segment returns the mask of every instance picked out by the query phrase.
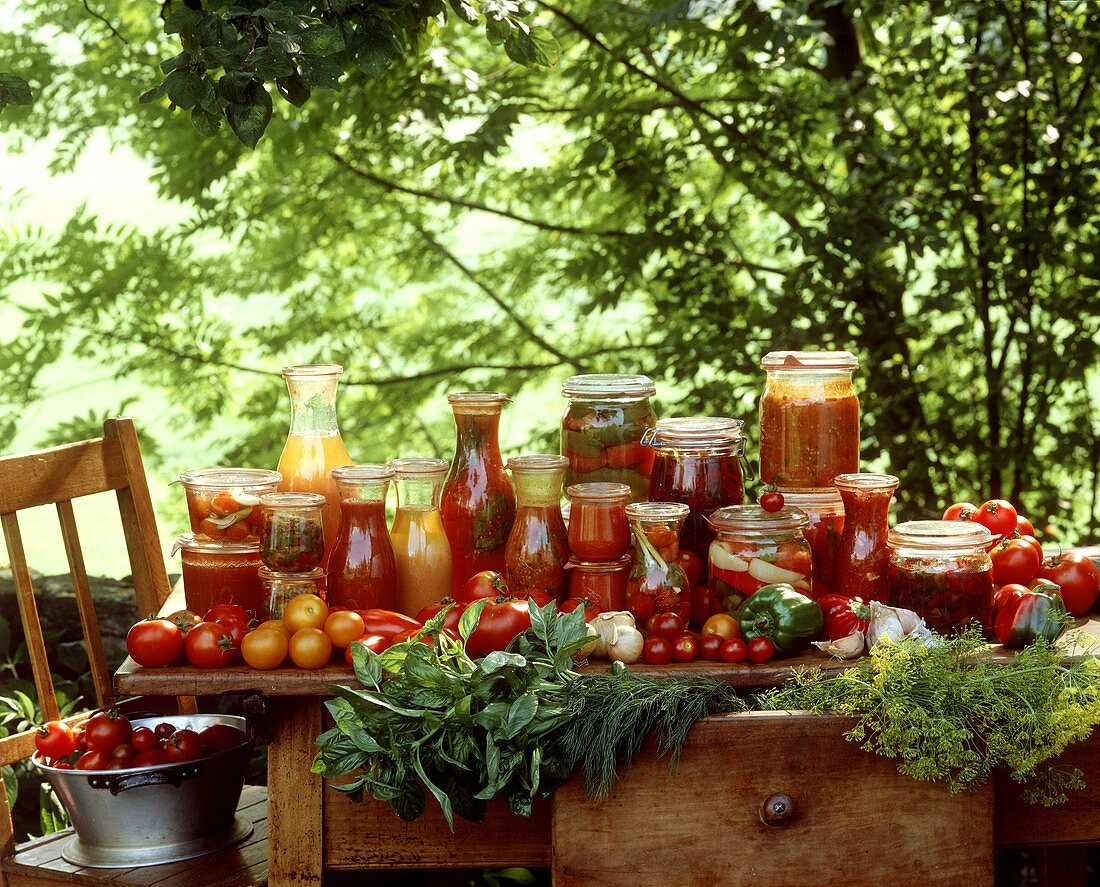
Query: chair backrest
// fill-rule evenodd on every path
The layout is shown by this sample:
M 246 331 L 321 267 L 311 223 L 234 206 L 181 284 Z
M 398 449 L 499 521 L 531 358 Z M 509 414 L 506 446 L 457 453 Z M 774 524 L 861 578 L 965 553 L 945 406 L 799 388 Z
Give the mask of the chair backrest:
M 111 675 L 107 669 L 96 614 L 77 531 L 72 499 L 115 490 L 140 613 L 156 613 L 170 592 L 135 426 L 129 417 L 105 421 L 103 437 L 21 455 L 0 457 L 0 516 L 37 695 L 44 720 L 59 719 L 48 655 L 23 546 L 17 511 L 54 503 L 58 514 L 98 706 L 106 707 L 114 703 Z M 34 730 L 0 739 L 0 766 L 30 757 L 34 750 Z M 0 785 L 0 857 L 11 853 L 11 822 L 5 795 Z

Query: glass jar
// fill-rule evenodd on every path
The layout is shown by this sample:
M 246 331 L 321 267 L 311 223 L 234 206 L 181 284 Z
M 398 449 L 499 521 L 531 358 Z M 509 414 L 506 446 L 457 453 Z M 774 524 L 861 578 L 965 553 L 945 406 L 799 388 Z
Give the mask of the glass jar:
M 829 486 L 838 474 L 859 472 L 859 402 L 852 384 L 852 374 L 858 367 L 857 357 L 847 352 L 777 351 L 767 354 L 760 365 L 768 373 L 760 407 L 760 476 L 763 484 L 801 488 L 817 488 Z
M 339 492 L 341 512 L 339 528 L 331 553 L 327 584 L 327 602 L 330 606 L 340 606 L 350 609 L 380 608 L 394 610 L 397 604 L 397 571 L 395 553 L 388 533 L 385 507 L 388 487 L 394 475 L 393 469 L 383 465 L 348 465 L 332 471 Z
M 812 596 L 816 599 L 832 592 L 834 585 L 834 567 L 836 555 L 844 525 L 844 502 L 836 486 L 819 489 L 805 489 L 777 488 L 784 498 L 784 504 L 802 510 L 808 518 L 803 531 L 812 551 Z
M 261 536 L 261 554 L 264 565 L 268 570 L 283 573 L 308 573 L 319 567 L 323 560 L 325 545 L 322 512 L 327 501 L 323 495 L 312 493 L 276 493 L 266 494 L 260 498 L 260 507 L 263 517 Z
M 258 616 L 263 604 L 263 590 L 257 571 L 262 565 L 259 543 L 200 539 L 193 533 L 185 533 L 177 537 L 173 552 L 180 551 L 186 608 L 202 616 L 216 604 L 233 603 L 244 607 L 252 618 Z
M 625 610 L 626 604 L 626 592 L 632 560 L 626 555 L 609 562 L 587 562 L 571 559 L 565 567 L 569 576 L 569 598 L 580 600 L 585 599 L 605 612 Z
M 513 591 L 539 590 L 563 600 L 566 586 L 565 565 L 570 556 L 567 530 L 560 509 L 563 481 L 569 464 L 567 457 L 556 455 L 527 455 L 510 458 L 506 467 L 513 473 L 517 502 L 517 511 L 506 548 L 505 575 Z
M 833 592 L 850 597 L 860 597 L 865 601 L 890 602 L 887 571 L 889 560 L 888 535 L 888 513 L 890 502 L 899 482 L 898 477 L 882 474 L 856 473 L 837 476 L 834 482 L 843 500 L 845 515 L 843 530 L 835 553 Z
M 889 566 L 888 570 L 889 600 L 892 606 L 913 610 L 924 619 L 930 628 L 941 633 L 958 632 L 974 622 L 990 629 L 993 590 L 992 561 L 986 548 L 992 540 L 991 532 L 982 525 L 966 521 L 925 520 L 900 523 L 888 532 Z
M 631 488 L 625 484 L 603 482 L 576 484 L 568 487 L 565 492 L 568 499 L 568 535 L 569 547 L 574 558 L 581 562 L 606 563 L 617 561 L 625 555 L 630 545 L 630 530 L 626 515 L 626 508 L 631 496 Z
M 425 605 L 437 603 L 452 592 L 452 557 L 440 510 L 442 487 L 448 468 L 447 460 L 431 458 L 405 458 L 392 460 L 387 465 L 394 471 L 397 494 L 397 507 L 390 535 L 396 558 L 398 582 L 398 612 L 414 615 Z
M 651 501 L 668 501 L 689 504 L 690 511 L 681 535 L 681 547 L 696 554 L 705 570 L 710 544 L 715 535 L 706 519 L 720 507 L 743 503 L 744 485 L 740 461 L 744 452 L 743 421 L 727 418 L 694 417 L 662 419 L 643 437 L 643 443 L 653 448 L 654 458 L 648 496 Z
M 209 468 L 188 471 L 180 475 L 179 480 L 184 488 L 191 530 L 197 539 L 218 540 L 233 542 L 255 542 L 259 540 L 262 523 L 262 515 L 259 506 L 260 497 L 277 489 L 281 479 L 280 472 L 259 469 L 239 468 Z
M 336 398 L 339 379 L 344 368 L 334 363 L 286 367 L 282 371 L 290 396 L 291 413 L 290 430 L 277 466 L 283 477 L 278 489 L 289 492 L 308 492 L 323 495 L 327 501 L 323 511 L 323 525 L 326 548 L 324 563 L 328 563 L 335 540 L 340 519 L 340 496 L 331 472 L 334 468 L 349 465 L 351 460 L 339 430 L 336 411 Z
M 627 601 L 637 593 L 653 596 L 656 613 L 677 612 L 687 624 L 690 617 L 689 585 L 685 571 L 678 562 L 680 530 L 690 511 L 686 504 L 644 502 L 628 504 L 626 511 L 635 542 L 635 552 L 626 590 Z
M 452 595 L 456 597 L 469 578 L 478 572 L 489 570 L 504 574 L 505 568 L 505 549 L 515 516 L 516 500 L 501 457 L 498 435 L 501 412 L 509 399 L 506 394 L 493 392 L 463 392 L 447 395 L 454 413 L 456 429 L 456 452 L 443 488 L 441 503 L 442 520 L 450 545 L 452 557 Z
M 803 594 L 812 596 L 812 555 L 809 543 L 803 532 L 807 522 L 806 513 L 787 505 L 775 512 L 768 512 L 756 504 L 726 506 L 717 510 L 709 519 L 717 535 L 709 550 L 709 585 L 712 595 L 727 612 L 736 613 L 744 600 L 766 585 L 786 582 Z
M 259 618 L 260 622 L 282 619 L 286 603 L 297 595 L 308 593 L 325 597 L 323 589 L 325 573 L 319 568 L 307 572 L 293 573 L 282 573 L 260 566 L 258 573 L 263 592 L 263 602 Z
M 593 374 L 573 376 L 565 380 L 561 389 L 568 402 L 562 421 L 560 452 L 570 460 L 566 485 L 590 482 L 624 483 L 631 488 L 633 502 L 647 499 L 653 453 L 641 444 L 643 433 L 657 421 L 650 400 L 656 390 L 652 380 L 644 375 Z

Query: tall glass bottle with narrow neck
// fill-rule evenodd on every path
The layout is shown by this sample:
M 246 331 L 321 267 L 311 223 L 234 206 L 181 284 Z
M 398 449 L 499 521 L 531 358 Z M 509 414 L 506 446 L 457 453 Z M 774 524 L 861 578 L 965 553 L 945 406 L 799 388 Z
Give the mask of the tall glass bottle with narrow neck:
M 397 494 L 397 507 L 390 535 L 396 558 L 398 583 L 397 610 L 413 616 L 424 606 L 437 602 L 452 592 L 452 559 L 449 541 L 443 526 L 440 506 L 443 483 L 449 466 L 445 460 L 430 458 L 403 458 L 389 461 L 388 466 L 394 471 Z
M 516 517 L 506 546 L 506 576 L 512 590 L 539 590 L 559 599 L 565 599 L 567 581 L 565 566 L 570 556 L 568 537 L 560 506 L 563 482 L 569 465 L 568 457 L 556 455 L 528 455 L 510 458 L 507 464 L 513 475 L 517 499 Z
M 330 606 L 338 605 L 350 609 L 379 608 L 393 610 L 397 602 L 397 574 L 396 559 L 386 522 L 386 494 L 394 473 L 388 466 L 367 464 L 341 467 L 333 470 L 341 501 L 341 518 L 338 533 L 332 550 L 327 587 L 327 601 Z
M 494 392 L 463 392 L 447 395 L 454 412 L 456 428 L 456 452 L 444 485 L 441 504 L 442 519 L 452 552 L 452 590 L 457 593 L 471 576 L 481 571 L 492 570 L 503 574 L 505 567 L 505 548 L 515 515 L 516 505 L 515 496 L 503 465 L 498 437 L 500 415 L 508 398 L 506 394 Z
M 334 468 L 350 465 L 351 461 L 337 424 L 336 407 L 337 386 L 343 369 L 340 365 L 321 364 L 287 367 L 283 369 L 291 400 L 291 422 L 289 434 L 279 461 L 279 470 L 282 475 L 279 490 L 317 493 L 326 497 L 322 513 L 325 543 L 324 566 L 328 564 L 340 520 L 340 498 L 336 483 L 331 474 Z

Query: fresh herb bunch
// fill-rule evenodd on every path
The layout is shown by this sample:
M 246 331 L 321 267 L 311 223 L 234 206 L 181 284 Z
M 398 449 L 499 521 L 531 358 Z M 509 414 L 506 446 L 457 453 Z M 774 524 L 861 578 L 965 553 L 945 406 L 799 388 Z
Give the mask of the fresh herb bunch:
M 573 653 L 588 641 L 582 610 L 558 616 L 554 602 L 541 609 L 529 601 L 532 627 L 513 642 L 510 652 L 493 652 L 476 662 L 466 655 L 462 644 L 441 633 L 447 609 L 428 622 L 414 638 L 376 654 L 358 645 L 353 650 L 354 669 L 364 690 L 335 686 L 330 688 L 337 698 L 325 703 L 336 725 L 319 737 L 312 771 L 338 782 L 332 786 L 358 800 L 365 794 L 389 802 L 402 819 L 415 820 L 425 811 L 426 788 L 438 802 L 451 828 L 454 814 L 473 821 L 483 820 L 485 800 L 502 794 L 513 813 L 529 816 L 536 796 L 545 796 L 572 771 L 561 756 L 550 751 L 550 740 L 572 715 L 565 705 Z M 473 632 L 485 602 L 480 600 L 466 609 L 458 626 L 463 640 Z M 418 638 L 431 637 L 431 647 Z

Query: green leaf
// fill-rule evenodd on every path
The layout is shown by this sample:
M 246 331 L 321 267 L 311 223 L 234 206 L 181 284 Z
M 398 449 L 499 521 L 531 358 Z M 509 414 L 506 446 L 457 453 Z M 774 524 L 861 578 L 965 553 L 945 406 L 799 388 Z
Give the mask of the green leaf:
M 203 77 L 195 71 L 190 69 L 177 69 L 168 74 L 163 83 L 164 89 L 171 102 L 181 109 L 188 110 L 195 106 L 198 102 L 200 93 L 203 88 Z
M 391 800 L 391 805 L 397 815 L 402 819 L 408 821 L 415 821 L 423 814 L 426 804 L 426 797 L 423 790 L 415 780 L 407 780 L 403 786 L 401 793 Z
M 200 107 L 196 106 L 191 110 L 191 122 L 195 130 L 201 135 L 208 137 L 212 137 L 219 132 L 221 124 L 221 117 Z
M 459 635 L 464 641 L 468 640 L 470 636 L 476 628 L 480 618 L 481 614 L 488 602 L 488 599 L 480 599 L 466 607 L 460 618 L 458 626 Z
M 391 35 L 374 31 L 361 33 L 353 48 L 353 57 L 359 70 L 372 79 L 376 79 L 382 76 L 392 63 L 394 56 L 394 51 Z
M 299 72 L 304 81 L 313 88 L 336 89 L 340 87 L 339 81 L 344 72 L 340 65 L 328 58 L 302 55 L 298 60 Z
M 241 142 L 249 148 L 254 148 L 266 129 L 272 115 L 272 101 L 270 96 L 260 83 L 253 81 L 248 90 L 248 102 L 227 104 L 226 115 L 231 127 Z
M 528 660 L 522 655 L 500 651 L 493 651 L 486 655 L 480 662 L 480 669 L 486 675 L 494 673 L 507 666 L 522 668 L 526 666 Z
M 561 52 L 560 46 L 556 38 L 548 28 L 539 26 L 530 28 L 529 36 L 534 48 L 535 59 L 534 64 L 540 67 L 551 67 L 557 64 L 560 58 Z
M 293 76 L 277 79 L 276 86 L 281 96 L 295 106 L 302 107 L 312 94 L 310 88 L 296 72 Z
M 379 655 L 362 644 L 357 643 L 352 645 L 352 658 L 354 671 L 357 679 L 362 685 L 377 689 L 381 683 L 383 670 Z
M 139 104 L 145 104 L 156 100 L 166 95 L 166 91 L 163 82 L 147 90 L 140 95 L 138 99 Z
M 295 66 L 286 53 L 268 46 L 259 46 L 248 55 L 246 62 L 247 67 L 258 77 L 263 80 L 268 81 L 284 77 L 289 77 L 296 74 Z
M 531 693 L 525 693 L 515 700 L 510 708 L 505 725 L 505 737 L 511 739 L 515 737 L 527 727 L 534 718 L 538 708 L 537 698 Z
M 464 0 L 449 0 L 449 4 L 451 8 L 459 18 L 468 24 L 473 25 L 478 24 L 478 16 L 476 8 Z
M 454 832 L 454 825 L 453 814 L 450 797 L 427 775 L 421 761 L 420 749 L 417 749 L 413 757 L 413 763 L 415 771 L 420 778 L 423 785 L 427 787 L 439 805 L 451 831 Z
M 317 24 L 301 32 L 299 39 L 302 53 L 315 56 L 329 56 L 343 51 L 345 47 L 343 36 L 339 29 L 327 24 Z
M 202 12 L 182 6 L 174 6 L 173 10 L 164 18 L 164 33 L 170 35 L 180 33 L 186 28 L 193 28 L 203 16 Z
M 506 802 L 509 810 L 513 813 L 520 816 L 527 817 L 531 816 L 533 807 L 531 795 L 528 791 L 522 789 L 518 789 L 508 793 L 506 797 Z
M 227 103 L 247 103 L 249 99 L 249 91 L 254 81 L 251 72 L 230 72 L 221 77 L 217 83 L 217 92 Z

